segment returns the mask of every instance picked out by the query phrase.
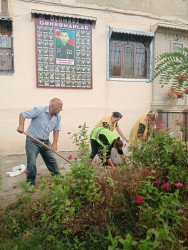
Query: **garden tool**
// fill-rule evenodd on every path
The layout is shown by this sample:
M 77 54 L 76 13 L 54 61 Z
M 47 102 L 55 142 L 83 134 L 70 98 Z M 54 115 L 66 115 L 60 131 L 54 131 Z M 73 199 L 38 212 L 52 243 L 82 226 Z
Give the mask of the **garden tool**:
M 62 156 L 62 155 L 56 152 L 55 152 L 48 146 L 36 138 L 25 132 L 22 133 L 34 140 L 42 145 L 51 151 L 55 154 L 57 155 L 69 163 L 70 163 L 70 161 Z

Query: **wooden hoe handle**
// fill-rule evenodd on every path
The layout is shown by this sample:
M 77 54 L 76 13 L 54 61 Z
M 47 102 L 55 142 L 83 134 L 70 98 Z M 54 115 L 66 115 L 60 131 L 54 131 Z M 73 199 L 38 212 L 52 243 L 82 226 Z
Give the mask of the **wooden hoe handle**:
M 37 142 L 42 145 L 46 148 L 53 152 L 53 153 L 57 155 L 69 163 L 70 163 L 70 161 L 62 156 L 62 155 L 56 152 L 55 152 L 48 146 L 36 138 L 29 134 L 25 132 L 22 133 L 24 134 Z

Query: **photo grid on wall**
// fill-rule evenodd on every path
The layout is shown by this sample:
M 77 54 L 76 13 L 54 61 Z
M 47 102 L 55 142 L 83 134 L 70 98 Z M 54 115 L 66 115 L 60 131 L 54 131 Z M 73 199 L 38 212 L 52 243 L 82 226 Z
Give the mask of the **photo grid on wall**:
M 92 89 L 92 24 L 85 20 L 69 18 L 54 18 L 47 16 L 39 16 L 35 18 L 36 40 L 36 57 L 37 87 L 60 88 L 73 88 Z

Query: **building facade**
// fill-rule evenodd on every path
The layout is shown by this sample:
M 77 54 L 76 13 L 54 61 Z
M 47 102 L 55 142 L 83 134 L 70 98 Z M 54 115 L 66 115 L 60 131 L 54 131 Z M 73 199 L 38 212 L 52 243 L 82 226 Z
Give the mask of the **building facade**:
M 79 125 L 86 123 L 89 132 L 102 117 L 110 114 L 114 111 L 122 112 L 123 116 L 119 124 L 127 138 L 133 124 L 141 114 L 148 111 L 152 108 L 169 111 L 173 111 L 164 96 L 166 89 L 162 89 L 157 80 L 150 82 L 153 72 L 155 56 L 167 51 L 173 51 L 180 47 L 188 47 L 188 0 L 144 1 L 70 0 L 43 0 L 39 1 L 29 0 L 1 0 L 0 31 L 0 134 L 0 155 L 25 153 L 24 145 L 25 137 L 17 132 L 18 120 L 19 113 L 35 106 L 46 106 L 53 97 L 61 98 L 64 104 L 62 114 L 61 130 L 59 141 L 59 151 L 71 151 L 77 149 L 70 138 L 79 129 Z M 188 100 L 184 99 L 178 102 L 177 110 L 188 108 Z M 30 121 L 26 121 L 25 129 L 27 127 Z

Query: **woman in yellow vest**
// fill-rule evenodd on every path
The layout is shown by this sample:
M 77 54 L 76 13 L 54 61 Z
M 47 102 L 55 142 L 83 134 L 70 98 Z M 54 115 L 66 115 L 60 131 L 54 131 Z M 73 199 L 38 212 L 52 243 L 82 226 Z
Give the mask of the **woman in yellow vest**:
M 115 128 L 116 130 L 122 139 L 126 141 L 127 142 L 130 140 L 127 140 L 120 128 L 118 123 L 121 118 L 123 117 L 121 113 L 119 112 L 113 112 L 112 115 L 103 117 L 96 125 L 95 127 L 103 127 L 110 130 L 110 131 L 114 131 Z
M 129 138 L 130 142 L 131 145 L 135 145 L 139 147 L 137 148 L 141 148 L 142 147 L 142 143 L 145 139 L 150 137 L 151 135 L 148 129 L 151 121 L 155 121 L 158 115 L 158 113 L 156 110 L 152 110 L 147 113 L 143 114 L 137 121 L 131 130 Z
M 101 127 L 97 127 L 92 130 L 90 135 L 91 149 L 92 150 L 90 156 L 91 160 L 93 160 L 97 153 L 105 166 L 106 162 L 108 164 L 111 166 L 113 171 L 115 170 L 115 167 L 111 159 L 111 151 L 112 147 L 116 148 L 120 156 L 127 165 L 127 162 L 124 155 L 122 150 L 123 144 L 119 137 L 116 136 L 113 132 L 108 129 Z

